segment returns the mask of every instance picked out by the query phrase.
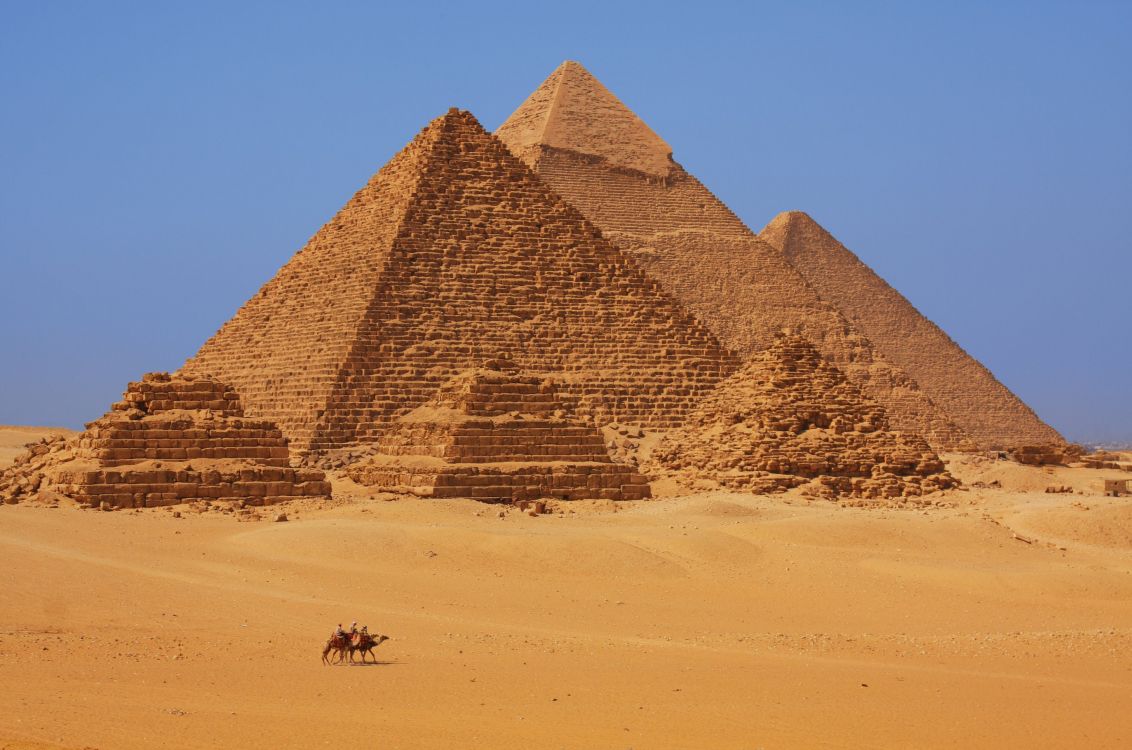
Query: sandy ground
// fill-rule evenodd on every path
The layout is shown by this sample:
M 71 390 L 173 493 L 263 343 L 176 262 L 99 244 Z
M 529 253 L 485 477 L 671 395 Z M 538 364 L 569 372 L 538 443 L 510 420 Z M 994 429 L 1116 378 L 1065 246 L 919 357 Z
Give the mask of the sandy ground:
M 469 501 L 382 500 L 346 481 L 336 481 L 336 502 L 287 506 L 290 521 L 240 523 L 233 515 L 170 509 L 107 513 L 67 507 L 0 506 L 0 748 L 380 747 L 385 748 L 1118 748 L 1132 745 L 1132 498 L 1102 498 L 1097 480 L 1114 472 L 1033 468 L 966 458 L 951 467 L 972 489 L 946 495 L 957 507 L 925 511 L 855 510 L 793 496 L 763 497 L 719 492 L 633 503 L 561 503 L 556 514 L 533 517 Z M 322 666 L 320 648 L 335 625 L 355 619 L 393 638 L 379 648 L 377 666 Z M 1056 483 L 1086 494 L 1045 494 Z

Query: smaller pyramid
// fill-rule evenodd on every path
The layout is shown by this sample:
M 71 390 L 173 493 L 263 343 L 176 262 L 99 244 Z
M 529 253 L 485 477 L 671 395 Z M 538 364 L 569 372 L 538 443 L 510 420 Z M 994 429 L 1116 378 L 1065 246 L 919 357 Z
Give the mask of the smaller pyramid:
M 709 479 L 731 488 L 757 492 L 779 492 L 805 484 L 822 496 L 870 499 L 913 497 L 955 485 L 938 456 L 920 436 L 891 431 L 884 407 L 863 394 L 838 368 L 828 363 L 804 335 L 784 335 L 724 382 L 695 410 L 684 427 L 668 433 L 650 456 L 651 469 L 684 480 Z
M 1066 446 L 1064 438 L 1037 416 L 1035 412 L 995 377 L 985 366 L 969 354 L 810 216 L 798 210 L 778 214 L 758 235 L 800 273 L 823 300 L 832 305 L 872 342 L 875 349 L 914 380 L 920 390 L 979 448 L 998 450 L 1037 445 Z
M 245 418 L 238 394 L 228 385 L 211 378 L 174 377 L 166 373 L 148 373 L 141 381 L 130 383 L 123 397 L 106 415 L 91 423 L 74 440 L 56 440 L 35 445 L 0 475 L 0 494 L 7 502 L 48 489 L 91 505 L 118 507 L 154 507 L 196 500 L 244 501 L 258 506 L 298 497 L 330 496 L 331 488 L 321 471 L 290 468 L 288 442 L 276 424 L 266 420 Z
M 467 497 L 487 501 L 512 501 L 551 498 L 570 500 L 592 498 L 616 500 L 649 498 L 648 481 L 629 466 L 611 462 L 599 428 L 568 417 L 552 380 L 523 374 L 508 360 L 491 360 L 448 381 L 428 403 L 401 417 L 376 445 L 377 454 L 346 469 L 349 477 L 358 483 L 433 498 Z

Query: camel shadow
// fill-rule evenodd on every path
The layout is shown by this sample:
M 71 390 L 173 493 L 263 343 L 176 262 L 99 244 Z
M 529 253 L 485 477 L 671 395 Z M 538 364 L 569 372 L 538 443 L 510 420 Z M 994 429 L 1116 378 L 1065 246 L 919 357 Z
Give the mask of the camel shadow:
M 355 662 L 351 663 L 347 662 L 341 664 L 337 664 L 334 666 L 365 667 L 383 667 L 403 664 L 403 662 L 396 660 L 391 660 L 389 661 L 379 661 Z

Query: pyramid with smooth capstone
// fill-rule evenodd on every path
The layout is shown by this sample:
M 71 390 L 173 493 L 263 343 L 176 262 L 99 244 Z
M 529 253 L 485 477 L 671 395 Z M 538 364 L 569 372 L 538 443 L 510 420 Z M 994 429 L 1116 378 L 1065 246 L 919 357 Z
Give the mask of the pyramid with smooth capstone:
M 905 341 L 885 336 L 858 307 L 867 306 L 879 287 L 871 282 L 854 291 L 845 283 L 841 289 L 855 296 L 857 306 L 843 305 L 840 295 L 826 295 L 804 260 L 792 266 L 792 255 L 751 231 L 734 213 L 673 159 L 667 144 L 578 63 L 567 60 L 498 128 L 497 135 L 553 188 L 602 230 L 603 234 L 635 257 L 653 277 L 697 315 L 728 347 L 748 357 L 762 350 L 782 331 L 803 333 L 862 390 L 885 406 L 894 427 L 923 435 L 938 450 L 1061 439 L 959 347 L 924 332 L 935 328 L 906 301 L 885 308 L 893 326 L 908 332 Z M 959 397 L 970 374 L 974 379 L 968 402 Z M 828 282 L 838 284 L 836 273 L 824 275 Z

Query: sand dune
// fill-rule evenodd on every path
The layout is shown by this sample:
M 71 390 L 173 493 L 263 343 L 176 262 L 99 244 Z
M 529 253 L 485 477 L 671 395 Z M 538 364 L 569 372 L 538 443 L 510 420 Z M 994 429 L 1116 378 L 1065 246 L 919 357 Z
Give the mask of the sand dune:
M 761 747 L 1126 747 L 1132 738 L 1132 667 L 1125 658 L 1132 643 L 1132 505 L 1086 487 L 1106 472 L 1070 469 L 1045 470 L 967 459 L 950 467 L 968 483 L 995 478 L 1005 487 L 948 492 L 953 507 L 925 512 L 847 509 L 791 494 L 774 498 L 718 492 L 632 503 L 577 502 L 537 518 L 472 501 L 380 500 L 347 480 L 335 479 L 336 502 L 289 505 L 288 523 L 238 523 L 234 514 L 190 512 L 187 508 L 108 513 L 27 505 L 0 507 L 0 705 L 0 748 L 285 747 L 319 746 L 744 748 Z M 355 619 L 393 638 L 378 649 L 378 667 L 323 667 L 318 654 L 333 625 Z M 1091 494 L 1044 494 L 1046 482 L 1079 485 Z

